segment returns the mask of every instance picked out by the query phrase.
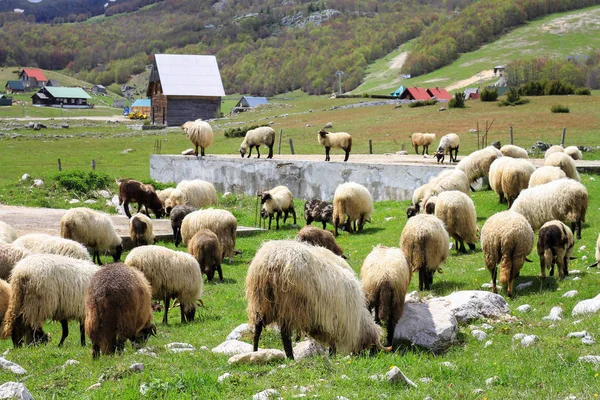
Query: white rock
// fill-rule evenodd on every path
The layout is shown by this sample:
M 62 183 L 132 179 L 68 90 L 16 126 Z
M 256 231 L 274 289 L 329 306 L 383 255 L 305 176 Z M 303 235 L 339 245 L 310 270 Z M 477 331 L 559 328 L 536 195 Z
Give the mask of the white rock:
M 484 390 L 480 388 L 477 388 L 473 390 L 473 394 L 478 395 L 482 394 L 483 392 L 484 394 Z
M 578 249 L 581 251 L 582 251 L 586 250 L 586 246 L 584 245 L 583 245 Z
M 484 267 L 483 267 L 476 270 L 477 271 L 484 271 L 488 269 Z
M 584 330 L 585 331 L 577 332 L 572 332 L 568 334 L 567 333 L 567 338 L 582 338 L 586 336 L 588 336 L 588 332 Z
M 348 398 L 341 396 L 336 396 L 336 400 L 349 400 Z
M 576 320 L 571 324 L 576 325 L 582 322 L 584 320 Z
M 384 377 L 383 375 L 379 374 L 373 374 L 375 375 L 370 375 L 369 378 L 370 379 L 374 381 L 378 381 L 383 379 Z
M 28 180 L 30 179 L 30 175 L 26 173 L 22 175 L 21 180 L 24 181 Z
M 143 372 L 145 368 L 144 364 L 142 363 L 133 363 L 129 368 L 130 371 L 135 372 Z
M 486 348 L 492 345 L 494 343 L 490 340 L 488 341 L 484 344 L 484 348 Z
M 473 337 L 477 339 L 479 341 L 483 341 L 487 339 L 487 335 L 484 331 L 480 330 L 473 330 L 471 333 Z
M 96 202 L 96 200 L 90 199 L 86 200 L 85 199 L 84 204 L 95 204 Z
M 521 341 L 521 346 L 526 347 L 528 347 L 537 342 L 539 338 L 535 335 L 526 335 Z
M 27 389 L 23 383 L 14 382 L 10 381 L 0 385 L 0 399 L 8 399 L 29 400 L 33 400 L 33 397 Z
M 332 128 L 333 124 L 332 126 L 332 122 L 328 122 L 324 125 L 324 129 L 331 128 Z
M 497 378 L 499 377 L 496 376 L 486 379 L 485 384 L 486 382 L 486 386 L 489 386 L 496 382 L 499 379 Z
M 206 346 L 202 346 L 201 345 L 200 350 L 207 351 L 210 349 Z
M 239 354 L 237 354 L 229 358 L 228 363 L 231 365 L 245 364 L 256 365 L 260 365 L 276 361 L 281 361 L 285 359 L 285 354 L 283 351 L 274 349 L 259 349 L 258 351 Z
M 592 299 L 584 300 L 578 303 L 574 308 L 572 312 L 572 316 L 575 316 L 585 314 L 592 314 L 597 313 L 600 309 L 600 295 L 599 295 Z
M 256 394 L 251 398 L 254 400 L 267 400 L 272 398 L 278 395 L 278 391 L 274 389 L 267 389 L 263 391 Z
M 561 307 L 555 306 L 550 311 L 549 315 L 542 318 L 543 320 L 558 321 L 562 319 L 562 313 L 563 311 Z
M 482 318 L 499 317 L 509 314 L 510 309 L 505 299 L 500 295 L 488 291 L 472 290 L 454 292 L 447 296 L 435 299 L 430 303 L 437 302 L 442 302 L 455 317 L 459 323 L 467 323 L 473 320 Z
M 125 149 L 121 151 L 121 154 L 125 154 L 129 153 L 133 151 L 133 149 L 129 148 L 127 149 Z
M 225 198 L 233 195 L 233 193 L 228 191 L 228 192 L 223 193 L 223 198 Z
M 147 384 L 146 383 L 142 383 L 139 390 L 140 394 L 145 395 L 147 392 L 149 388 Z
M 232 374 L 227 372 L 222 375 L 218 377 L 218 382 L 222 382 L 226 379 L 228 379 L 231 375 Z
M 528 335 L 521 333 L 517 333 L 519 334 L 515 334 L 512 339 L 513 342 L 517 340 L 519 340 L 519 341 L 526 337 Z
M 90 390 L 94 390 L 99 388 L 101 387 L 101 383 L 99 382 L 97 383 L 92 385 L 87 388 L 88 392 Z
M 10 372 L 20 375 L 25 374 L 28 372 L 26 370 L 17 364 L 7 360 L 3 357 L 0 357 L 0 366 L 2 369 L 12 371 Z
M 530 305 L 526 304 L 525 304 L 518 307 L 517 306 L 517 310 L 524 313 L 532 311 Z
M 588 257 L 584 255 L 584 256 L 581 257 L 582 262 L 583 261 L 585 261 L 589 258 Z
M 191 344 L 178 342 L 174 342 L 166 345 L 165 346 L 165 347 L 169 352 L 176 353 L 195 351 L 195 348 Z
M 490 283 L 485 283 L 480 287 L 487 289 L 491 288 L 494 286 Z
M 450 362 L 446 361 L 447 362 L 442 362 L 439 364 L 447 368 L 454 370 L 456 369 L 456 366 Z
M 388 217 L 384 218 L 384 221 L 387 222 L 391 220 L 393 220 L 396 218 L 394 217 Z
M 592 363 L 596 365 L 600 364 L 600 356 L 592 355 L 586 355 L 588 356 L 583 356 L 578 358 L 578 361 L 590 363 Z
M 569 291 L 568 291 L 561 296 L 564 298 L 570 298 L 574 297 L 578 295 L 578 291 L 576 290 L 571 290 Z
M 574 276 L 576 277 L 572 278 L 573 281 L 577 281 L 582 279 L 578 276 Z
M 350 378 L 346 375 L 342 375 L 339 377 L 343 380 L 349 380 Z
M 158 357 L 156 353 L 152 351 L 153 350 L 147 347 L 146 347 L 141 349 L 140 348 L 137 352 L 136 350 L 136 354 L 140 354 L 156 358 Z
M 193 148 L 188 148 L 190 149 L 187 149 L 181 152 L 181 154 L 185 156 L 188 155 L 194 155 L 195 151 Z
M 98 191 L 98 194 L 104 198 L 107 199 L 111 197 L 110 193 L 106 190 L 103 189 Z
M 419 383 L 420 382 L 427 384 L 433 382 L 433 379 L 429 377 L 423 377 L 419 379 Z
M 44 185 L 44 181 L 41 179 L 35 179 L 33 183 L 32 187 L 43 187 Z
M 76 360 L 72 359 L 68 359 L 63 366 L 63 368 L 68 366 L 72 366 L 80 364 L 80 362 Z
M 570 275 L 577 275 L 583 273 L 579 270 L 571 270 L 573 271 L 568 271 Z
M 515 290 L 518 291 L 524 290 L 524 289 L 529 287 L 533 285 L 533 281 L 529 281 L 520 284 L 515 287 Z
M 484 322 L 481 326 L 482 329 L 488 330 L 493 329 L 493 326 L 489 324 L 485 323 Z
M 80 202 L 80 200 L 76 199 L 72 199 L 67 203 L 71 204 L 75 204 Z
M 248 323 L 243 323 L 235 328 L 226 338 L 226 340 L 236 340 L 242 337 L 245 333 L 250 332 L 251 332 L 251 330 Z
M 311 340 L 306 340 L 297 343 L 293 348 L 294 358 L 296 360 L 298 360 L 316 355 L 323 354 L 326 352 L 323 346 Z
M 405 303 L 412 302 L 419 302 L 419 295 L 418 291 L 413 291 L 409 293 L 408 293 L 405 298 Z
M 248 353 L 253 351 L 253 345 L 248 343 L 243 342 L 236 340 L 227 340 L 216 347 L 212 349 L 212 352 L 222 354 L 228 355 L 230 356 L 238 354 Z
M 577 397 L 573 395 L 570 395 L 564 398 L 566 399 L 563 400 L 577 400 Z
M 400 150 L 402 151 L 398 151 L 397 150 L 396 155 L 404 156 L 408 155 L 408 151 L 404 150 Z

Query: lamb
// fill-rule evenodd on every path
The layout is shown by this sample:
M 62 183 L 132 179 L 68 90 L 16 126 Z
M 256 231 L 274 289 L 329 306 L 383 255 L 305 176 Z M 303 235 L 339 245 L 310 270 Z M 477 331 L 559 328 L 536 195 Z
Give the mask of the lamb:
M 184 218 L 181 227 L 181 234 L 184 245 L 187 245 L 189 241 L 199 229 L 208 229 L 215 233 L 219 239 L 222 252 L 222 258 L 228 257 L 231 265 L 235 249 L 237 228 L 237 220 L 233 214 L 227 210 L 215 209 L 206 209 L 192 212 Z
M 332 203 L 316 199 L 313 199 L 306 202 L 304 208 L 304 215 L 306 220 L 306 224 L 309 225 L 314 221 L 322 223 L 324 229 L 326 229 L 326 223 L 333 225 L 333 205 Z
M 419 271 L 419 290 L 430 290 L 433 279 L 433 274 L 440 269 L 440 264 L 447 260 L 449 249 L 449 238 L 445 228 L 441 220 L 432 215 L 424 214 L 420 214 L 408 220 L 401 234 L 400 241 L 400 247 L 404 253 L 409 264 L 413 272 Z
M 490 167 L 494 160 L 502 156 L 502 152 L 494 146 L 489 146 L 485 148 L 474 152 L 464 158 L 457 164 L 456 169 L 461 170 L 466 173 L 467 176 L 470 183 L 472 183 L 478 179 L 484 177 L 488 177 Z
M 15 240 L 17 239 L 17 234 L 13 227 L 7 223 L 3 221 L 0 221 L 0 243 L 11 243 Z
M 61 347 L 68 334 L 68 320 L 76 320 L 80 322 L 81 345 L 85 346 L 84 322 L 85 318 L 85 296 L 91 277 L 100 268 L 89 261 L 51 254 L 33 254 L 18 262 L 12 272 L 10 281 L 12 293 L 4 322 L 3 339 L 11 335 L 14 347 L 21 347 L 25 338 L 25 345 L 49 342 L 49 336 L 43 332 L 44 322 L 49 319 L 61 322 L 62 330 L 62 336 L 58 346 Z
M 360 284 L 350 267 L 344 260 L 323 248 L 315 247 L 297 241 L 280 240 L 264 242 L 257 252 L 248 269 L 246 281 L 247 314 L 250 326 L 254 327 L 253 348 L 256 352 L 263 327 L 273 323 L 279 326 L 286 356 L 290 359 L 294 359 L 291 338 L 292 331 L 304 331 L 317 341 L 329 347 L 331 352 L 339 351 L 357 353 L 367 349 L 382 348 L 380 341 L 381 330 L 374 322 L 365 305 L 365 299 L 360 290 Z
M 247 131 L 245 137 L 240 146 L 239 151 L 243 159 L 246 153 L 248 154 L 247 158 L 250 158 L 253 146 L 256 148 L 257 158 L 260 158 L 260 154 L 259 149 L 261 144 L 265 145 L 269 148 L 269 152 L 267 159 L 273 158 L 273 148 L 275 140 L 275 132 L 273 128 L 267 126 L 263 126 Z
M 540 260 L 541 275 L 544 279 L 546 276 L 545 272 L 547 267 L 550 276 L 554 276 L 554 264 L 557 264 L 559 277 L 562 279 L 568 275 L 568 269 L 570 256 L 574 243 L 573 235 L 571 229 L 562 222 L 557 220 L 546 222 L 539 231 L 539 235 L 537 246 L 537 250 Z
M 430 179 L 428 183 L 416 189 L 413 193 L 412 200 L 412 204 L 407 211 L 407 215 L 409 218 L 417 214 L 424 206 L 431 196 L 435 196 L 444 191 L 457 190 L 462 192 L 468 195 L 470 189 L 469 182 L 465 173 L 462 171 L 454 169 L 447 169 Z
M 198 120 L 185 122 L 182 127 L 184 130 L 188 139 L 194 144 L 195 148 L 194 155 L 198 157 L 198 147 L 202 148 L 201 149 L 201 156 L 203 157 L 205 154 L 205 149 L 210 146 L 213 142 L 213 132 L 212 128 L 209 123 L 204 121 L 200 119 L 196 119 Z
M 529 157 L 527 150 L 523 149 L 523 148 L 513 145 L 505 145 L 500 148 L 500 152 L 501 152 L 503 156 L 507 157 L 518 158 L 528 159 Z
M 17 247 L 12 244 L 2 243 L 0 241 L 0 279 L 9 280 L 11 272 L 14 267 L 18 262 L 32 253 L 28 250 L 23 248 Z
M 344 258 L 343 251 L 341 247 L 336 243 L 335 238 L 332 233 L 326 230 L 315 227 L 309 226 L 305 226 L 300 230 L 296 236 L 296 240 L 310 244 L 314 246 L 319 246 L 327 249 L 335 254 L 340 257 Z
M 420 154 L 418 150 L 419 146 L 423 146 L 423 151 L 421 155 L 428 154 L 428 148 L 430 144 L 434 141 L 436 137 L 436 133 L 413 133 L 411 136 L 411 141 L 414 148 L 416 154 Z
M 436 158 L 438 163 L 442 163 L 443 164 L 446 154 L 450 153 L 450 163 L 457 162 L 457 156 L 460 144 L 459 136 L 454 133 L 450 133 L 445 135 L 440 139 L 440 143 L 436 152 L 434 155 Z
M 546 166 L 556 166 L 561 168 L 565 173 L 567 177 L 575 180 L 580 181 L 579 175 L 577 171 L 576 166 L 572 158 L 568 155 L 564 153 L 558 152 L 550 155 L 546 158 L 545 163 Z
M 90 255 L 86 248 L 83 245 L 76 241 L 46 234 L 38 233 L 34 233 L 21 236 L 12 244 L 15 247 L 27 250 L 32 253 L 41 254 L 52 254 L 61 255 L 83 260 L 91 260 Z
M 500 282 L 504 284 L 508 283 L 507 293 L 510 298 L 512 294 L 513 283 L 533 247 L 534 237 L 534 232 L 528 221 L 520 214 L 511 210 L 507 210 L 493 215 L 486 221 L 482 229 L 481 240 L 485 263 L 492 276 L 492 287 L 493 293 L 499 293 L 496 286 L 497 272 L 497 266 L 500 262 Z
M 165 310 L 163 320 L 163 325 L 168 325 L 168 312 L 171 298 L 177 298 L 180 304 L 181 316 L 181 322 L 184 323 L 193 321 L 197 307 L 196 300 L 201 298 L 203 286 L 202 278 L 198 263 L 194 257 L 187 253 L 171 250 L 161 246 L 150 245 L 135 248 L 129 253 L 124 263 L 141 271 L 149 282 L 152 289 L 152 298 L 158 300 L 164 300 Z
M 222 253 L 220 244 L 217 235 L 208 229 L 200 229 L 190 240 L 188 243 L 188 253 L 192 255 L 197 261 L 200 267 L 201 272 L 206 274 L 208 281 L 212 281 L 214 276 L 215 271 L 217 271 L 219 275 L 219 280 L 223 283 L 223 277 L 221 265 L 222 261 Z
M 577 238 L 581 240 L 581 223 L 585 221 L 585 216 L 588 204 L 588 192 L 584 185 L 572 179 L 564 178 L 531 188 L 523 190 L 510 209 L 523 215 L 531 225 L 534 231 L 540 229 L 543 224 L 547 222 L 555 219 L 563 222 L 572 221 L 571 229 L 574 233 L 577 232 Z
M 552 166 L 543 166 L 536 169 L 530 178 L 528 186 L 529 188 L 537 186 L 556 180 L 566 178 L 566 175 L 564 171 L 558 167 Z
M 60 221 L 60 236 L 64 238 L 74 240 L 82 244 L 92 250 L 93 254 L 92 260 L 102 266 L 100 258 L 100 251 L 109 251 L 113 258 L 114 262 L 119 261 L 123 250 L 122 241 L 116 232 L 112 222 L 108 215 L 88 208 L 81 207 L 68 210 L 63 216 Z
M 195 180 L 182 180 L 171 193 L 165 204 L 165 206 L 167 213 L 171 212 L 172 208 L 178 205 L 191 205 L 197 209 L 213 205 L 217 205 L 218 202 L 217 193 L 212 183 L 197 179 Z
M 334 235 L 338 236 L 338 226 L 345 226 L 345 230 L 351 233 L 357 230 L 361 232 L 366 221 L 370 221 L 371 214 L 374 212 L 373 201 L 370 193 L 364 186 L 354 182 L 348 182 L 338 186 L 334 194 L 333 205 L 333 215 Z M 357 227 L 357 220 L 358 222 L 358 230 Z M 348 218 L 346 222 L 346 215 Z
M 554 146 L 550 146 L 545 152 L 544 157 L 546 159 L 552 154 L 559 152 L 564 152 L 564 150 L 562 146 L 558 145 L 552 145 Z
M 197 210 L 195 207 L 187 205 L 177 205 L 171 210 L 170 215 L 171 227 L 172 227 L 175 246 L 178 247 L 182 240 L 181 233 L 181 227 L 183 220 L 185 216 Z
M 268 216 L 269 220 L 268 224 L 268 228 L 270 231 L 273 216 L 276 214 L 276 229 L 279 229 L 279 220 L 283 212 L 284 215 L 283 220 L 284 224 L 288 218 L 288 214 L 291 213 L 294 221 L 294 225 L 296 225 L 296 215 L 294 207 L 293 196 L 290 190 L 285 186 L 278 186 L 268 191 L 260 192 L 258 193 L 261 198 L 262 209 L 261 216 Z
M 151 288 L 149 282 L 141 272 L 122 263 L 112 263 L 104 266 L 91 277 L 85 301 L 86 309 L 85 331 L 92 341 L 93 355 L 94 360 L 100 357 L 100 352 L 105 355 L 112 355 L 115 351 L 122 353 L 126 341 L 130 340 L 134 346 L 144 345 L 150 335 L 155 335 L 157 327 L 152 323 Z
M 519 159 L 513 159 L 503 167 L 501 187 L 507 202 L 509 209 L 516 198 L 517 198 L 520 192 L 528 187 L 529 181 L 531 176 L 535 170 L 535 166 L 527 160 L 518 158 Z
M 576 146 L 568 146 L 568 147 L 564 149 L 565 154 L 569 155 L 573 160 L 582 160 L 583 158 L 581 150 Z
M 149 217 L 141 213 L 137 213 L 130 219 L 129 224 L 129 233 L 134 247 L 142 246 L 156 243 L 155 242 L 155 236 L 153 232 L 153 227 L 152 222 Z
M 344 162 L 348 160 L 349 156 L 352 146 L 352 139 L 351 135 L 345 132 L 339 132 L 335 133 L 326 131 L 322 128 L 318 133 L 318 141 L 321 145 L 325 147 L 326 157 L 325 161 L 330 161 L 330 157 L 329 153 L 331 148 L 339 148 L 345 151 L 345 155 Z
M 8 309 L 11 292 L 10 285 L 4 280 L 0 278 L 0 330 L 3 326 L 2 323 L 7 310 Z
M 405 298 L 411 280 L 412 270 L 402 250 L 378 245 L 369 254 L 364 261 L 360 271 L 361 289 L 365 296 L 369 311 L 375 308 L 375 322 L 381 326 L 381 320 L 386 320 L 387 340 L 386 346 L 392 345 L 395 328 L 403 313 Z
M 131 213 L 129 209 L 129 202 L 138 202 L 138 214 L 143 206 L 145 207 L 145 212 L 149 217 L 148 209 L 151 209 L 157 218 L 161 218 L 163 213 L 163 204 L 159 198 L 152 185 L 147 184 L 131 179 L 116 181 L 119 186 L 119 204 L 123 206 L 125 213 L 129 219 L 131 217 Z

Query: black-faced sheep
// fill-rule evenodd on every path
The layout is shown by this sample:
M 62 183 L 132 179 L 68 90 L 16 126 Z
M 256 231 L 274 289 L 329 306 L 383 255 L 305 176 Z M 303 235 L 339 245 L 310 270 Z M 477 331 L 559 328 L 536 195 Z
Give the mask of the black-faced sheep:
M 498 272 L 497 265 L 500 264 L 500 281 L 503 285 L 508 283 L 507 292 L 510 298 L 512 294 L 513 283 L 533 247 L 534 239 L 534 233 L 530 225 L 522 215 L 510 210 L 492 215 L 485 223 L 482 229 L 481 236 L 482 249 L 486 266 L 490 272 L 492 277 L 492 289 L 494 293 L 498 292 L 496 285 L 497 273 Z
M 182 223 L 181 229 L 182 241 L 186 246 L 190 239 L 201 229 L 207 229 L 216 234 L 219 239 L 220 244 L 223 254 L 222 258 L 228 257 L 231 265 L 235 249 L 237 229 L 237 220 L 233 214 L 227 210 L 215 209 L 206 209 L 192 212 L 185 217 Z
M 535 166 L 527 160 L 518 158 L 512 158 L 510 162 L 505 165 L 502 172 L 502 179 L 501 183 L 502 191 L 507 201 L 509 209 L 516 198 L 517 198 L 520 192 L 528 187 L 530 178 L 535 170 Z
M 304 215 L 306 220 L 306 224 L 310 225 L 313 221 L 322 223 L 324 229 L 326 229 L 326 223 L 333 225 L 333 204 L 328 202 L 316 199 L 313 199 L 306 202 L 304 208 Z
M 217 193 L 212 183 L 198 179 L 194 180 L 182 180 L 171 193 L 165 204 L 165 206 L 167 213 L 171 212 L 172 208 L 178 205 L 189 205 L 195 207 L 196 209 L 206 207 L 212 205 L 216 205 L 218 201 Z
M 132 241 L 134 247 L 142 246 L 156 243 L 155 242 L 155 236 L 153 232 L 153 227 L 152 222 L 149 217 L 141 213 L 137 213 L 130 219 L 129 224 L 129 229 L 130 237 Z
M 139 213 L 143 205 L 145 208 L 146 215 L 148 215 L 148 209 L 151 209 L 157 218 L 161 218 L 163 214 L 163 204 L 159 198 L 152 185 L 147 184 L 131 179 L 126 179 L 117 182 L 119 186 L 119 204 L 123 206 L 125 212 L 128 218 L 131 218 L 131 213 L 129 209 L 129 202 L 138 202 L 138 208 L 137 212 Z
M 93 358 L 97 359 L 102 354 L 109 355 L 115 352 L 122 353 L 126 341 L 130 340 L 134 346 L 144 345 L 149 336 L 155 334 L 156 328 L 152 322 L 151 291 L 150 284 L 141 272 L 122 263 L 112 263 L 104 266 L 91 277 L 85 301 L 86 309 L 85 331 L 92 342 Z
M 576 146 L 569 146 L 564 149 L 565 154 L 569 155 L 573 160 L 582 160 L 583 158 L 581 150 Z
M 296 213 L 294 207 L 293 196 L 290 190 L 285 186 L 278 186 L 268 191 L 264 191 L 260 193 L 262 208 L 261 216 L 268 217 L 268 229 L 270 229 L 273 216 L 276 215 L 276 229 L 279 229 L 279 220 L 283 212 L 283 223 L 285 223 L 288 217 L 289 213 L 291 213 L 293 217 L 294 225 L 296 225 Z
M 329 347 L 332 352 L 338 351 L 356 353 L 369 349 L 381 348 L 380 339 L 381 330 L 374 322 L 365 305 L 365 299 L 360 289 L 360 283 L 351 269 L 344 260 L 325 249 L 308 245 L 297 241 L 280 240 L 264 242 L 249 265 L 246 281 L 247 314 L 250 326 L 254 327 L 253 347 L 256 352 L 263 327 L 275 323 L 279 326 L 286 356 L 290 359 L 294 358 L 291 339 L 292 332 L 304 331 L 317 341 Z
M 565 173 L 567 177 L 575 180 L 580 182 L 580 178 L 578 173 L 573 159 L 568 155 L 562 152 L 557 152 L 548 156 L 545 160 L 545 166 L 555 166 L 561 168 Z
M 188 251 L 197 261 L 200 267 L 201 272 L 206 274 L 208 281 L 212 281 L 214 276 L 215 270 L 219 275 L 219 280 L 223 282 L 223 277 L 221 265 L 222 261 L 222 250 L 217 235 L 208 229 L 201 229 L 188 241 Z
M 369 310 L 375 309 L 375 321 L 380 325 L 382 320 L 387 322 L 387 346 L 392 345 L 395 328 L 403 313 L 405 298 L 412 275 L 412 270 L 408 263 L 404 254 L 399 248 L 393 248 L 377 245 L 369 254 L 364 261 L 360 271 L 361 289 L 365 296 Z
M 197 308 L 196 301 L 201 298 L 203 285 L 202 278 L 198 263 L 194 257 L 184 252 L 174 251 L 161 246 L 149 245 L 133 249 L 125 259 L 125 264 L 140 270 L 148 280 L 152 289 L 152 298 L 156 300 L 164 300 L 165 310 L 162 324 L 168 325 L 168 312 L 171 299 L 177 298 L 180 304 L 181 316 L 181 323 L 192 322 Z
M 374 211 L 372 196 L 364 186 L 354 182 L 348 182 L 338 186 L 335 192 L 333 202 L 333 215 L 334 235 L 338 236 L 338 226 L 345 226 L 345 230 L 351 233 L 354 231 L 362 231 L 365 222 L 370 221 L 371 215 Z
M 178 247 L 182 240 L 181 233 L 181 227 L 183 220 L 185 216 L 197 210 L 195 207 L 187 205 L 177 205 L 171 210 L 170 215 L 170 220 L 174 238 L 175 246 Z
M 45 343 L 50 339 L 44 332 L 42 327 L 47 319 L 58 321 L 62 324 L 62 336 L 58 346 L 61 347 L 68 334 L 68 320 L 76 320 L 80 322 L 81 345 L 85 345 L 84 323 L 85 319 L 85 296 L 91 277 L 100 268 L 89 261 L 76 259 L 69 257 L 50 254 L 33 254 L 18 262 L 12 272 L 10 282 L 12 292 L 8 310 L 5 316 L 3 338 L 11 336 L 14 347 L 20 347 L 25 337 L 25 344 L 38 343 Z
M 537 251 L 540 259 L 541 277 L 546 278 L 546 270 L 548 268 L 550 277 L 554 275 L 554 264 L 557 264 L 559 276 L 561 279 L 568 275 L 568 269 L 570 256 L 574 243 L 573 235 L 571 229 L 562 222 L 557 220 L 553 220 L 544 224 L 540 230 L 538 236 Z
M 416 154 L 419 154 L 419 146 L 423 146 L 423 151 L 421 155 L 428 154 L 428 148 L 430 144 L 434 141 L 436 137 L 436 133 L 422 133 L 418 132 L 411 135 L 411 142 Z
M 424 214 L 420 214 L 408 220 L 401 234 L 400 241 L 400 247 L 404 253 L 413 272 L 419 271 L 419 290 L 430 290 L 433 279 L 433 274 L 440 269 L 440 264 L 447 260 L 449 249 L 449 239 L 448 234 L 441 220 L 432 215 Z
M 0 221 L 0 243 L 11 243 L 15 240 L 17 239 L 17 234 L 13 227 L 7 223 L 3 221 Z
M 53 254 L 67 256 L 73 258 L 85 260 L 92 260 L 88 251 L 81 243 L 76 241 L 46 234 L 40 233 L 31 233 L 20 237 L 12 243 L 13 246 L 19 248 L 24 249 L 37 254 Z
M 345 258 L 343 254 L 343 250 L 337 243 L 332 233 L 326 230 L 315 227 L 309 226 L 305 226 L 297 233 L 296 240 L 304 242 L 310 244 L 314 246 L 319 246 L 327 249 L 339 256 Z
M 437 151 L 434 155 L 436 157 L 438 164 L 440 161 L 443 165 L 446 153 L 450 155 L 450 163 L 457 162 L 457 156 L 460 144 L 460 140 L 458 135 L 454 133 L 450 133 L 443 136 L 440 141 Z
M 472 183 L 480 178 L 488 177 L 490 167 L 494 160 L 503 156 L 499 149 L 493 146 L 489 146 L 485 148 L 474 152 L 464 158 L 457 164 L 456 168 L 465 172 L 470 183 Z
M 352 146 L 352 139 L 351 135 L 345 132 L 339 132 L 335 133 L 326 131 L 322 128 L 318 133 L 318 141 L 325 149 L 326 157 L 325 161 L 330 161 L 330 157 L 329 153 L 331 148 L 339 148 L 345 151 L 345 155 L 344 162 L 348 160 L 349 156 Z
M 273 157 L 273 148 L 275 140 L 275 132 L 273 128 L 265 126 L 264 127 L 260 127 L 247 131 L 244 139 L 240 145 L 239 151 L 242 158 L 247 154 L 248 154 L 247 158 L 250 158 L 253 146 L 256 148 L 257 158 L 260 158 L 260 154 L 259 149 L 262 144 L 266 145 L 269 149 L 269 153 L 267 157 L 269 159 Z
M 500 152 L 501 152 L 503 156 L 507 157 L 516 158 L 521 158 L 525 159 L 529 158 L 529 156 L 526 150 L 520 147 L 513 145 L 508 144 L 510 145 L 505 145 L 500 148 Z
M 122 241 L 116 232 L 113 223 L 108 215 L 88 208 L 81 207 L 68 210 L 63 216 L 60 221 L 60 236 L 64 238 L 75 240 L 92 250 L 93 254 L 93 261 L 101 265 L 100 255 L 100 251 L 106 251 L 110 252 L 115 262 L 119 261 L 123 250 Z
M 566 178 L 566 175 L 563 170 L 558 167 L 552 166 L 543 166 L 536 169 L 530 178 L 528 186 L 529 188 L 537 186 L 556 180 Z
M 4 280 L 0 278 L 0 329 L 4 328 L 3 327 L 3 323 L 4 317 L 8 309 L 11 293 L 10 285 Z
M 15 265 L 21 260 L 31 254 L 33 254 L 30 251 L 23 248 L 17 247 L 11 244 L 3 243 L 0 242 L 0 279 L 9 280 L 10 274 Z
M 194 144 L 195 148 L 194 156 L 198 156 L 198 147 L 202 148 L 201 149 L 201 156 L 205 156 L 205 149 L 210 146 L 213 142 L 213 132 L 212 128 L 209 123 L 200 119 L 193 121 L 189 121 L 183 124 L 182 128 L 183 128 L 185 132 L 188 139 Z

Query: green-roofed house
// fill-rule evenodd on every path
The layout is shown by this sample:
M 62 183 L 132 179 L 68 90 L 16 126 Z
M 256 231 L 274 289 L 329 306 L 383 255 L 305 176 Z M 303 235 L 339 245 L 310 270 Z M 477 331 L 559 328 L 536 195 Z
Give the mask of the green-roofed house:
M 44 106 L 70 108 L 89 108 L 88 100 L 92 97 L 81 88 L 71 87 L 46 87 L 48 86 L 42 88 L 32 96 L 32 104 L 35 106 Z

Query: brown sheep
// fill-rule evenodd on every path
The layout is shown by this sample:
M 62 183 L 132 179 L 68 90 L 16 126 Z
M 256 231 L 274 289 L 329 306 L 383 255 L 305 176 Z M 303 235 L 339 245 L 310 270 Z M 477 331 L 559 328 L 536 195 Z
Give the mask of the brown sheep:
M 342 258 L 346 258 L 343 254 L 342 248 L 336 243 L 335 238 L 332 233 L 326 230 L 315 227 L 309 226 L 305 226 L 297 233 L 296 240 L 300 241 L 316 246 L 324 247 Z
M 171 225 L 173 232 L 175 246 L 178 247 L 182 240 L 181 229 L 182 223 L 184 218 L 189 214 L 197 210 L 195 207 L 188 205 L 178 205 L 173 207 L 170 213 L 170 217 Z
M 219 279 L 222 283 L 223 279 L 221 264 L 222 262 L 222 253 L 219 240 L 216 234 L 207 229 L 199 229 L 188 243 L 188 251 L 198 262 L 201 272 L 207 275 L 208 281 L 212 281 L 214 276 L 215 271 L 217 271 L 219 275 Z
M 568 275 L 568 269 L 570 256 L 574 243 L 574 238 L 571 229 L 562 222 L 557 220 L 553 220 L 545 223 L 539 231 L 537 249 L 540 261 L 541 273 L 542 278 L 546 277 L 545 269 L 549 269 L 549 275 L 554 276 L 554 264 L 557 264 L 559 277 L 562 279 Z
M 140 211 L 142 206 L 144 206 L 146 215 L 149 216 L 148 209 L 152 210 L 156 216 L 156 218 L 161 218 L 163 214 L 163 204 L 158 197 L 152 185 L 147 185 L 135 180 L 129 179 L 125 179 L 117 182 L 119 186 L 119 204 L 123 206 L 126 214 L 128 218 L 131 218 L 131 214 L 129 210 L 129 202 L 138 202 L 138 214 Z

